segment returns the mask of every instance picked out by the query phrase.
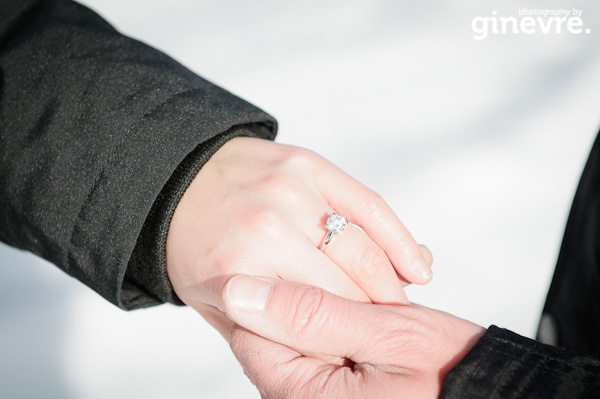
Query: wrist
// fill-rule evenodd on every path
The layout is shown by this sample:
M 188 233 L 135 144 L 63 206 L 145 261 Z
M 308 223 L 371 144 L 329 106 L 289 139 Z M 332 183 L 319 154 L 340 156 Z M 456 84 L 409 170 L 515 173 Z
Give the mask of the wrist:
M 202 219 L 197 216 L 199 208 L 206 210 L 214 208 L 214 204 L 203 202 L 206 193 L 214 192 L 211 179 L 205 176 L 211 169 L 217 153 L 221 153 L 234 141 L 239 137 L 256 137 L 256 134 L 242 126 L 234 128 L 201 144 L 197 149 L 184 160 L 163 191 L 169 190 L 166 194 L 168 201 L 161 201 L 169 206 L 166 220 L 167 226 L 160 252 L 164 256 L 163 266 L 175 296 L 183 303 L 190 305 L 186 288 L 188 284 L 198 281 L 198 277 L 203 270 L 202 266 L 196 267 L 198 257 L 191 253 L 190 248 L 197 247 L 200 243 L 191 241 L 198 238 L 198 234 L 194 230 L 203 228 L 196 221 Z
M 467 354 L 476 344 L 486 331 L 484 327 L 441 311 L 436 310 L 441 339 L 443 346 L 440 352 L 443 356 L 440 359 L 439 379 L 441 386 L 448 372 L 458 365 Z

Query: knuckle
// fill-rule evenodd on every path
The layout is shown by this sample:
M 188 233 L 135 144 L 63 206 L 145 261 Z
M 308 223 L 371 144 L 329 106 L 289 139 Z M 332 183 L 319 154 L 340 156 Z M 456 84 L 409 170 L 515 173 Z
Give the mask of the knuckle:
M 435 336 L 435 330 L 428 321 L 427 315 L 416 312 L 412 309 L 403 309 L 403 315 L 389 320 L 385 322 L 376 329 L 373 334 L 374 338 L 379 342 L 385 343 L 384 347 L 389 348 L 382 355 L 382 361 L 387 362 L 393 362 L 393 359 L 404 358 L 407 364 L 419 361 L 418 359 L 426 356 L 429 349 L 437 348 L 436 341 L 440 338 Z
M 260 190 L 265 193 L 271 198 L 284 202 L 287 204 L 298 204 L 302 202 L 302 196 L 299 183 L 297 179 L 295 179 L 293 175 L 284 171 L 283 173 L 274 173 L 263 179 L 260 184 Z
M 289 330 L 288 332 L 290 336 L 300 340 L 308 340 L 317 337 L 322 330 L 327 320 L 327 316 L 323 310 L 323 304 L 324 296 L 322 290 L 316 287 L 302 286 L 296 288 L 292 297 L 292 306 L 291 321 L 288 325 Z
M 314 152 L 305 148 L 299 147 L 289 147 L 284 157 L 284 164 L 289 167 L 293 170 L 298 170 L 298 168 L 304 169 L 312 166 L 318 158 L 318 155 Z
M 283 170 L 284 170 L 289 174 L 293 176 L 304 178 L 308 177 L 313 178 L 316 171 L 320 171 L 329 167 L 329 162 L 313 151 L 299 147 L 291 147 L 284 155 L 280 164 Z
M 366 247 L 359 258 L 358 271 L 363 279 L 364 278 L 372 280 L 379 276 L 387 259 L 380 249 L 372 246 Z
M 256 206 L 249 209 L 241 216 L 241 223 L 252 233 L 262 233 L 271 236 L 279 237 L 284 230 L 284 219 L 282 214 L 275 207 L 264 205 L 262 206 Z
M 364 195 L 363 202 L 363 212 L 369 217 L 376 220 L 380 219 L 383 215 L 387 206 L 385 200 L 378 194 L 370 190 L 367 190 Z

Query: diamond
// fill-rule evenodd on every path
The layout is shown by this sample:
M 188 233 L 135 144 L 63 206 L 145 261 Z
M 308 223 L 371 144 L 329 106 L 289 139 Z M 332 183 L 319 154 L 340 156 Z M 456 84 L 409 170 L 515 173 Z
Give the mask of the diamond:
M 328 217 L 325 227 L 326 228 L 331 232 L 337 234 L 339 234 L 345 229 L 348 222 L 344 217 L 335 213 L 332 214 L 332 215 Z

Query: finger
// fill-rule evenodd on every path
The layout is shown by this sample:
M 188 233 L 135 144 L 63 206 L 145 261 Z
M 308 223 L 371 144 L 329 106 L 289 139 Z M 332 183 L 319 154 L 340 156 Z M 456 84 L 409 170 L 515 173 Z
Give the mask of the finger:
M 423 244 L 419 244 L 419 248 L 424 259 L 426 263 L 430 267 L 432 266 L 433 262 L 433 256 L 431 252 L 427 246 Z
M 200 303 L 201 304 L 194 304 L 193 308 L 210 324 L 229 342 L 232 330 L 235 326 L 234 322 L 224 316 L 224 313 L 214 307 Z M 329 364 L 344 365 L 348 364 L 347 360 L 338 356 L 330 356 L 318 354 L 309 354 L 314 358 Z
M 246 273 L 256 273 L 258 264 L 260 276 L 284 279 L 308 285 L 318 286 L 337 295 L 351 300 L 363 302 L 371 302 L 369 297 L 348 275 L 307 241 L 305 237 L 299 235 L 279 245 L 276 251 L 270 251 L 260 258 L 246 258 L 238 263 L 233 269 Z M 223 288 L 227 282 L 235 274 L 221 274 L 201 282 L 185 287 L 186 298 L 194 298 L 185 302 L 197 310 L 203 304 L 209 305 L 224 312 L 224 305 L 222 299 Z
M 287 267 L 280 268 L 279 277 L 286 280 L 308 285 L 320 287 L 334 294 L 354 301 L 367 302 L 372 302 L 367 293 L 338 265 L 325 256 L 309 242 L 303 239 L 303 242 L 298 241 L 294 251 L 291 250 L 287 252 L 296 254 L 295 258 L 288 261 L 292 263 Z
M 268 340 L 240 327 L 235 327 L 230 333 L 230 344 L 234 354 L 253 384 L 257 387 L 262 396 L 271 399 L 286 399 L 291 397 L 311 399 L 319 397 L 348 399 L 369 397 L 368 393 L 373 394 L 374 390 L 383 382 L 386 387 L 391 388 L 388 376 L 371 367 L 364 366 L 356 368 L 362 371 L 357 373 L 350 367 L 331 365 L 313 358 L 303 356 L 295 350 L 285 346 Z
M 321 245 L 322 252 L 337 265 L 367 294 L 373 303 L 388 304 L 408 304 L 409 302 L 402 287 L 402 283 L 385 252 L 364 233 L 353 225 L 349 225 L 338 237 L 334 237 L 327 245 Z
M 294 372 L 290 364 L 303 356 L 296 351 L 277 343 L 272 342 L 236 325 L 229 333 L 229 343 L 233 353 L 251 382 L 257 387 L 263 398 L 277 398 L 282 397 L 284 389 L 282 382 Z M 324 362 L 308 358 L 305 372 L 311 376 Z
M 321 289 L 287 281 L 238 275 L 229 280 L 223 291 L 223 299 L 228 316 L 236 323 L 268 339 L 291 347 L 302 353 L 317 353 L 348 358 L 357 363 L 381 364 L 381 359 L 389 357 L 389 348 L 397 350 L 396 345 L 387 341 L 395 338 L 394 330 L 402 330 L 402 317 L 387 308 L 408 308 L 408 306 L 382 306 L 349 301 L 329 293 Z M 410 340 L 409 331 L 403 330 L 400 338 Z
M 419 248 L 423 257 L 428 265 L 432 268 L 433 260 L 433 256 L 431 252 L 428 248 L 428 247 L 422 244 L 419 244 Z M 401 283 L 403 287 L 405 287 L 411 284 L 411 283 L 407 281 L 403 278 L 400 276 Z
M 431 269 L 422 255 L 416 242 L 410 233 L 391 209 L 380 196 L 373 192 L 339 169 L 329 164 L 329 167 L 323 167 L 320 173 L 316 175 L 316 181 L 318 188 L 331 207 L 354 223 L 359 225 L 386 253 L 398 273 L 408 281 L 419 284 L 427 283 L 432 277 Z

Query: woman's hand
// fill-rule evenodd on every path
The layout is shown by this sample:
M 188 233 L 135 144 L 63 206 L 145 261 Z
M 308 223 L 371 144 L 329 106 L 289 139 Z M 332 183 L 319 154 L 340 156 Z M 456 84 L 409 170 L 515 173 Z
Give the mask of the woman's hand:
M 227 142 L 199 172 L 179 203 L 170 226 L 167 242 L 167 273 L 180 300 L 197 310 L 223 334 L 228 333 L 232 323 L 224 315 L 221 291 L 228 279 L 237 273 L 278 278 L 320 287 L 340 296 L 357 301 L 392 304 L 408 304 L 400 277 L 405 281 L 422 284 L 431 280 L 431 255 L 427 249 L 419 246 L 387 204 L 376 194 L 318 155 L 305 149 L 283 145 L 260 139 L 240 137 Z M 320 251 L 327 230 L 324 226 L 327 219 L 334 211 L 361 227 L 366 234 L 351 224 Z

